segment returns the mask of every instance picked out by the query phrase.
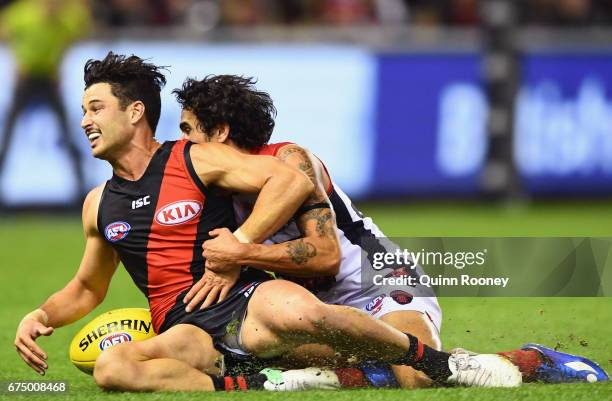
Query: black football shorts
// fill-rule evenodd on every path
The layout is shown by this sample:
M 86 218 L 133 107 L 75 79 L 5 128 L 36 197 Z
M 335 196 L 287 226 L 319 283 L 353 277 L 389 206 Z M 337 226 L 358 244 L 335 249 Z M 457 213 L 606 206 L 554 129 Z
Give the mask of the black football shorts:
M 225 299 L 221 302 L 200 310 L 198 304 L 192 312 L 185 312 L 186 305 L 183 301 L 187 291 L 182 292 L 177 298 L 175 304 L 167 313 L 164 321 L 160 328 L 160 334 L 177 324 L 190 324 L 198 327 L 207 332 L 212 338 L 216 349 L 225 354 L 234 353 L 241 355 L 249 354 L 241 347 L 240 338 L 240 329 L 246 315 L 247 307 L 253 293 L 259 284 L 272 279 L 270 275 L 263 271 L 247 267 L 242 270 L 240 277 Z

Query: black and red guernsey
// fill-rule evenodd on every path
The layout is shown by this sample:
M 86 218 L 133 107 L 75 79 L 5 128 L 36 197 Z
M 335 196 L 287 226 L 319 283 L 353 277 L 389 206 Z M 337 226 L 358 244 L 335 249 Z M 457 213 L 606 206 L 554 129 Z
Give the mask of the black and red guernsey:
M 119 254 L 120 259 L 135 283 L 148 299 L 154 330 L 158 333 L 170 310 L 184 308 L 182 298 L 191 286 L 203 276 L 205 260 L 202 255 L 202 243 L 209 238 L 208 232 L 214 228 L 225 227 L 234 230 L 236 225 L 231 201 L 228 197 L 216 194 L 204 185 L 195 173 L 189 153 L 191 142 L 183 141 L 165 142 L 155 153 L 142 177 L 136 181 L 129 181 L 115 175 L 108 181 L 103 191 L 98 212 L 98 230 Z

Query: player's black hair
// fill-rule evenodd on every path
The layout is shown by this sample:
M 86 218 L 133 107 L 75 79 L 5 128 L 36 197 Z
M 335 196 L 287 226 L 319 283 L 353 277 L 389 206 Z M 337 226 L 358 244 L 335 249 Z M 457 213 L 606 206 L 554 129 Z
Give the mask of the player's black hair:
M 159 120 L 161 108 L 161 101 L 160 94 L 161 90 L 166 83 L 166 78 L 161 71 L 164 67 L 154 65 L 134 55 L 130 56 L 120 55 L 109 52 L 104 59 L 100 60 L 89 59 L 86 63 L 84 69 L 85 89 L 96 83 L 108 83 L 111 87 L 111 93 L 119 99 L 119 105 L 123 110 L 131 103 L 138 100 L 143 102 L 145 106 L 145 118 L 154 133 Z
M 254 86 L 256 82 L 255 78 L 232 75 L 209 75 L 201 80 L 189 78 L 184 81 L 182 88 L 173 90 L 176 97 L 182 108 L 191 111 L 196 116 L 201 130 L 207 133 L 222 124 L 227 123 L 229 127 L 229 138 L 238 146 L 245 149 L 255 149 L 268 143 L 275 124 L 276 110 L 268 93 L 256 90 Z

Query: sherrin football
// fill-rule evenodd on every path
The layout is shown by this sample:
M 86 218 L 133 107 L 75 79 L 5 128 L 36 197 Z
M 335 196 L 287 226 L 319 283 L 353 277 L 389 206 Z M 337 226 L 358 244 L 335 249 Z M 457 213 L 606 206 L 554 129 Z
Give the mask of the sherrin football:
M 98 356 L 106 349 L 122 342 L 146 340 L 155 336 L 152 326 L 150 313 L 148 309 L 140 308 L 124 308 L 106 312 L 87 323 L 75 336 L 71 342 L 69 350 L 69 356 L 71 361 L 77 368 L 86 373 L 92 374 Z

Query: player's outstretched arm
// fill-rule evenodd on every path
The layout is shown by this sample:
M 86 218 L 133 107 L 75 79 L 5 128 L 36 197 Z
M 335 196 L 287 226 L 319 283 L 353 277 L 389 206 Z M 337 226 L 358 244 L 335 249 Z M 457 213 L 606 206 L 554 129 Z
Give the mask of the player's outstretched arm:
M 292 217 L 299 207 L 310 195 L 313 191 L 314 187 L 306 175 L 298 170 L 290 167 L 276 158 L 269 156 L 258 156 L 243 154 L 226 145 L 216 143 L 194 144 L 189 152 L 196 172 L 205 185 L 214 185 L 234 192 L 249 193 L 259 193 L 251 215 L 238 230 L 243 241 L 260 242 L 274 234 Z
M 304 172 L 315 186 L 314 190 L 298 212 L 297 223 L 303 237 L 295 240 L 273 245 L 240 244 L 232 237 L 228 230 L 219 229 L 212 232 L 216 239 L 204 243 L 204 255 L 207 260 L 207 267 L 214 270 L 218 261 L 224 264 L 245 264 L 271 271 L 299 277 L 310 277 L 334 275 L 338 272 L 340 261 L 340 250 L 336 230 L 335 217 L 325 190 L 327 186 L 324 180 L 329 180 L 324 174 L 322 163 L 306 150 L 295 144 L 289 144 L 280 149 L 277 156 L 280 160 Z
M 39 308 L 25 316 L 18 326 L 15 341 L 16 350 L 22 359 L 39 374 L 43 375 L 48 367 L 46 361 L 48 355 L 34 342 L 40 335 L 51 335 L 54 328 L 63 326 L 79 319 L 95 308 L 105 297 L 111 278 L 115 271 L 118 264 L 118 256 L 110 246 L 102 239 L 97 230 L 96 217 L 101 191 L 100 187 L 91 191 L 84 202 L 83 211 L 83 221 L 86 243 L 84 254 L 79 268 L 74 278 L 62 289 L 55 293 Z

